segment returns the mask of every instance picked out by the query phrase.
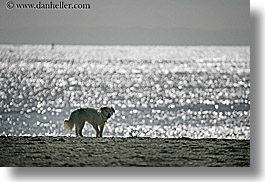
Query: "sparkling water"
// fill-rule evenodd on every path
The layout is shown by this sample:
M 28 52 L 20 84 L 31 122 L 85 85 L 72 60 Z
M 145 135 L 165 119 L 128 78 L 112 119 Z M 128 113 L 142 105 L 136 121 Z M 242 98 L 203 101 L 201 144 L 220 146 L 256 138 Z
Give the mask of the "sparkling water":
M 140 137 L 164 137 L 217 138 L 250 139 L 250 46 L 244 46 L 61 46 L 57 46 L 53 49 L 48 45 L 0 45 L 0 135 L 27 136 L 44 136 L 49 135 L 54 136 L 63 135 L 63 123 L 73 110 L 82 107 L 93 107 L 97 108 L 107 105 L 115 106 L 116 114 L 106 122 L 103 136 Z M 84 136 L 95 136 L 92 126 L 87 123 L 83 131 Z M 74 129 L 70 135 L 74 136 Z

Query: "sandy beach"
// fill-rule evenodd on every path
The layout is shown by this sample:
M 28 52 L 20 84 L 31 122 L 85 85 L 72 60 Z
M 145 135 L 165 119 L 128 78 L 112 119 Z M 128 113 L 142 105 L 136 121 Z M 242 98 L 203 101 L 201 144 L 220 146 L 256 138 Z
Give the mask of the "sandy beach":
M 168 138 L 115 138 L 65 137 L 61 136 L 57 137 L 13 137 L 0 136 L 0 166 L 13 166 L 42 167 L 46 166 L 65 167 L 112 166 L 146 166 L 150 167 L 157 166 L 162 167 L 169 166 L 173 167 L 190 166 L 224 167 L 229 166 L 246 167 L 250 167 L 250 140 L 206 139 L 194 139 L 184 138 L 180 139 Z

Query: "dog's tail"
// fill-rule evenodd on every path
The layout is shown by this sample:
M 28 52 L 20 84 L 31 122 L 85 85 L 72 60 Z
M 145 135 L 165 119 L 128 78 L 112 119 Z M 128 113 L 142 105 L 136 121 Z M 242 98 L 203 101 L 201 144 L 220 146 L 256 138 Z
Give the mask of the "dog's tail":
M 71 132 L 74 126 L 74 121 L 71 116 L 69 120 L 65 120 L 64 123 L 64 133 L 68 133 Z

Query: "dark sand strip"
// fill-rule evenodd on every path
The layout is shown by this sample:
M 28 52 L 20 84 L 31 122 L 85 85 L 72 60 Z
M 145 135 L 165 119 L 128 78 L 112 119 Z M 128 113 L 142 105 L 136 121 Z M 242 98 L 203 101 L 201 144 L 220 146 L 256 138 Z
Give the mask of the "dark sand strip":
M 33 167 L 44 166 L 79 166 L 154 166 L 212 166 L 235 166 L 239 167 L 243 166 L 250 167 L 250 140 L 198 139 L 191 139 L 185 138 L 181 139 L 163 138 L 99 138 L 59 137 L 1 137 L 0 139 L 0 166 L 29 166 Z

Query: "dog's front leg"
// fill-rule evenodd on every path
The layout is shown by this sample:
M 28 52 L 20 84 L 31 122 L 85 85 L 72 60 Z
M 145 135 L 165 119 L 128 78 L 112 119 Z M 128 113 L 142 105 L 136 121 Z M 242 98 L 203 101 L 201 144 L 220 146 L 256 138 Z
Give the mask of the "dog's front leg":
M 100 126 L 100 137 L 102 137 L 104 126 L 104 124 Z
M 97 125 L 93 125 L 93 129 L 94 128 L 96 133 L 96 137 L 101 137 L 99 135 L 100 133 Z

